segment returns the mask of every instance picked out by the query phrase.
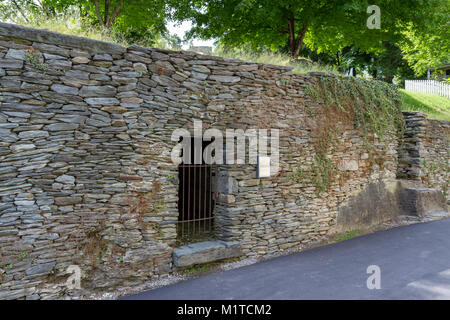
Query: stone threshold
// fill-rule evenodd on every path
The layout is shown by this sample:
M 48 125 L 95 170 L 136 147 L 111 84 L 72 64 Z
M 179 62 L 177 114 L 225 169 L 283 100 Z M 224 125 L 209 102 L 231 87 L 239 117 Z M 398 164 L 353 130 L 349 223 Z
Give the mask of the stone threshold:
M 240 241 L 225 241 L 217 240 L 215 241 L 208 241 L 189 244 L 178 248 L 174 250 L 173 257 L 174 266 L 177 268 L 212 262 L 229 258 L 240 257 L 242 254 Z

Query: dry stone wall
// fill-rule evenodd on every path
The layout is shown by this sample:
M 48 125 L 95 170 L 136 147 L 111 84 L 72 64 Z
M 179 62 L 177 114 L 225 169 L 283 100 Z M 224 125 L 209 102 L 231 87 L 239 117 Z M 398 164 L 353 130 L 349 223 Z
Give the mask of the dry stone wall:
M 299 181 L 293 178 L 299 167 L 308 172 L 314 160 L 314 118 L 310 115 L 321 107 L 304 93 L 307 86 L 316 80 L 317 75 L 293 75 L 289 68 L 203 55 L 191 52 L 143 48 L 138 46 L 123 47 L 96 41 L 0 23 L 0 299 L 43 299 L 82 295 L 90 292 L 112 290 L 119 286 L 132 286 L 173 272 L 172 252 L 176 246 L 176 223 L 178 216 L 178 169 L 169 158 L 174 144 L 171 140 L 172 131 L 181 127 L 192 131 L 193 120 L 202 120 L 204 128 L 280 129 L 280 173 L 269 178 L 256 178 L 256 165 L 219 165 L 218 201 L 215 221 L 218 240 L 239 241 L 245 256 L 268 256 L 312 242 L 346 227 L 338 224 L 339 209 L 371 184 L 395 181 L 397 171 L 397 141 L 389 141 L 380 161 L 375 161 L 367 152 L 360 132 L 345 124 L 331 157 L 337 168 L 336 178 L 321 194 L 310 180 Z M 80 290 L 67 290 L 68 267 L 72 265 L 80 266 L 83 276 Z M 373 143 L 379 151 L 385 146 L 374 137 Z M 381 219 L 368 219 L 365 224 L 377 223 Z

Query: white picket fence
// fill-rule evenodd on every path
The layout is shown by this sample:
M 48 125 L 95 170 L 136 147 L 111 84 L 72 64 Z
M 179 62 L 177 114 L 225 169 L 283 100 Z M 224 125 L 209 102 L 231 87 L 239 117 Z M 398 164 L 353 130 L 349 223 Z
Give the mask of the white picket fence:
M 423 92 L 425 93 L 436 94 L 450 99 L 450 85 L 445 83 L 434 80 L 405 80 L 405 90 L 410 91 Z

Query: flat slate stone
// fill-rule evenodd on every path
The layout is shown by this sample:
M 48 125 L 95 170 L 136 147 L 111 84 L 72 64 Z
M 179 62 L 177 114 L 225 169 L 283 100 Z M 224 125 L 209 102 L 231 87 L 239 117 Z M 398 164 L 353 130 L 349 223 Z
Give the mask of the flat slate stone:
M 86 98 L 85 100 L 87 104 L 94 105 L 118 105 L 120 104 L 119 100 L 118 100 L 114 98 Z
M 50 89 L 58 93 L 63 94 L 75 95 L 78 94 L 78 89 L 73 87 L 63 85 L 59 84 L 53 84 Z
M 85 97 L 114 97 L 117 91 L 115 87 L 108 85 L 104 85 L 106 86 L 83 86 L 80 91 L 80 96 Z
M 26 54 L 25 50 L 23 50 L 9 49 L 5 57 L 6 59 L 10 59 L 25 60 L 26 58 Z
M 79 125 L 74 123 L 53 123 L 55 124 L 51 124 L 45 127 L 48 131 L 68 131 L 72 130 L 77 129 Z
M 232 83 L 238 82 L 240 81 L 240 77 L 234 76 L 230 76 L 216 75 L 213 75 L 209 76 L 209 79 L 219 81 L 217 82 Z
M 0 59 L 0 68 L 7 69 L 21 69 L 23 65 L 23 61 L 14 59 Z
M 26 269 L 26 274 L 29 275 L 44 274 L 48 273 L 55 267 L 56 263 L 57 262 L 51 262 L 49 263 L 41 264 L 34 266 L 27 270 Z
M 228 258 L 237 257 L 241 255 L 241 246 L 239 241 L 232 241 L 228 242 L 219 240 L 217 241 L 209 241 L 190 244 L 178 248 L 174 250 L 173 257 L 175 267 L 186 267 L 188 266 L 216 261 Z

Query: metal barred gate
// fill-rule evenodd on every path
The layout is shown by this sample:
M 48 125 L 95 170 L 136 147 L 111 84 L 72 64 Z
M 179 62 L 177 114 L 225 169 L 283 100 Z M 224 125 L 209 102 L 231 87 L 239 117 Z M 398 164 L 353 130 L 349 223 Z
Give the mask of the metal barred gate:
M 180 164 L 178 169 L 179 171 L 179 188 L 178 197 L 179 195 L 178 206 L 179 212 L 177 230 L 177 236 L 180 241 L 185 242 L 191 242 L 209 239 L 213 238 L 214 228 L 214 212 L 216 201 L 216 192 L 217 170 L 216 166 L 203 163 L 201 164 Z M 209 142 L 203 142 L 201 153 Z

